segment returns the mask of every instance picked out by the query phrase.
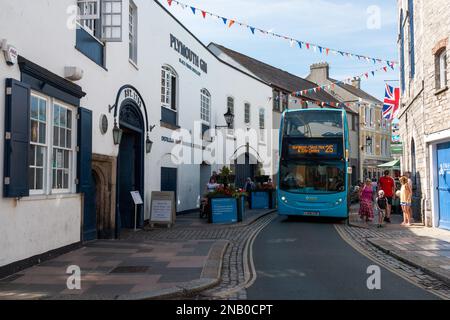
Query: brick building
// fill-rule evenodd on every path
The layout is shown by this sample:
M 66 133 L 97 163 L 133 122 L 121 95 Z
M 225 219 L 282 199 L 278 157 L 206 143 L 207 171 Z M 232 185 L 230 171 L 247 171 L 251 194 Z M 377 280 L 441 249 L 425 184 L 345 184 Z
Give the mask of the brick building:
M 448 50 L 450 30 L 450 8 L 448 0 L 436 0 L 432 1 L 416 0 L 398 0 L 399 30 L 398 43 L 399 47 L 401 70 L 401 85 L 402 97 L 399 115 L 400 123 L 400 133 L 404 148 L 402 160 L 402 171 L 411 171 L 414 188 L 414 199 L 413 210 L 416 221 L 420 220 L 430 227 L 450 228 L 450 184 L 448 174 L 450 174 L 450 107 L 448 87 Z

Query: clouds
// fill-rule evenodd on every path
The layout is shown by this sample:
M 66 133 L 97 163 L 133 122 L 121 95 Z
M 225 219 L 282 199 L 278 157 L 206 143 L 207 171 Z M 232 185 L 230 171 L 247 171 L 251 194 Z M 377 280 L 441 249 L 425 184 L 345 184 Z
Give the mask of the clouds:
M 206 1 L 198 0 L 179 0 L 185 3 L 262 29 L 269 30 L 301 40 L 337 49 L 380 58 L 397 60 L 396 35 L 397 29 L 395 0 L 372 1 L 366 0 L 213 0 Z M 173 5 L 169 10 L 197 36 L 206 43 L 213 42 L 219 43 L 293 73 L 305 76 L 309 71 L 309 65 L 321 61 L 327 61 L 342 73 L 354 75 L 375 69 L 373 65 L 340 57 L 322 55 L 306 50 L 300 50 L 295 45 L 292 49 L 288 41 L 256 33 L 254 36 L 250 31 L 235 25 L 229 29 L 222 21 L 208 16 L 204 20 L 198 12 L 196 17 L 189 8 L 182 10 L 179 6 Z M 367 29 L 367 22 L 369 18 L 368 8 L 374 5 L 379 7 L 381 29 Z M 369 87 L 374 95 L 381 97 L 384 93 L 384 84 L 382 80 L 373 80 Z M 391 73 L 389 77 L 396 77 L 397 73 Z M 367 70 L 361 70 L 361 66 L 367 66 Z M 167 7 L 167 1 L 160 1 Z M 340 75 L 331 75 L 336 78 Z

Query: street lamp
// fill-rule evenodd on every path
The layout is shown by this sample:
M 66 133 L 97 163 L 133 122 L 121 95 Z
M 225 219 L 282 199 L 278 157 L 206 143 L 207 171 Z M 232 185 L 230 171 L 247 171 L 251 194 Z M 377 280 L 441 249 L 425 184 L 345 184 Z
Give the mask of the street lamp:
M 227 111 L 224 115 L 225 120 L 227 124 L 227 126 L 215 126 L 216 130 L 218 128 L 231 128 L 232 125 L 234 120 L 234 116 L 233 112 L 232 112 L 230 107 L 228 107 Z
M 119 145 L 121 142 L 123 132 L 124 131 L 120 129 L 117 124 L 117 123 L 116 119 L 114 122 L 113 135 L 114 144 L 117 145 Z

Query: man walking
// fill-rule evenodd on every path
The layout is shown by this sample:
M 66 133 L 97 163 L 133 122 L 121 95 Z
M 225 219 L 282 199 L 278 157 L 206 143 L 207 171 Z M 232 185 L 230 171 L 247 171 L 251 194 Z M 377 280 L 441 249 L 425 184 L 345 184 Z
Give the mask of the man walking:
M 390 173 L 388 169 L 384 172 L 384 176 L 380 178 L 379 183 L 379 190 L 385 191 L 384 192 L 385 196 L 387 199 L 388 204 L 386 209 L 386 213 L 385 222 L 390 223 L 391 223 L 391 216 L 392 206 L 393 200 L 395 196 L 395 183 L 394 178 L 390 177 Z

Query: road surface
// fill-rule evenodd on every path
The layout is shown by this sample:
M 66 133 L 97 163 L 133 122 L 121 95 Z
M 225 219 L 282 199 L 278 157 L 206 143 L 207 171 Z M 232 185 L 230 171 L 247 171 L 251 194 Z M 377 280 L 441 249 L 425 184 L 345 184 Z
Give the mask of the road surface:
M 291 220 L 280 216 L 265 228 L 258 236 L 253 247 L 253 256 L 257 277 L 253 285 L 247 289 L 247 299 L 306 300 L 336 299 L 340 300 L 367 299 L 379 299 L 383 300 L 402 299 L 439 299 L 438 297 L 418 287 L 399 276 L 381 267 L 380 278 L 381 290 L 368 290 L 367 281 L 371 275 L 367 273 L 367 268 L 377 264 L 363 255 L 342 239 L 336 230 L 333 221 L 321 221 L 298 219 Z

